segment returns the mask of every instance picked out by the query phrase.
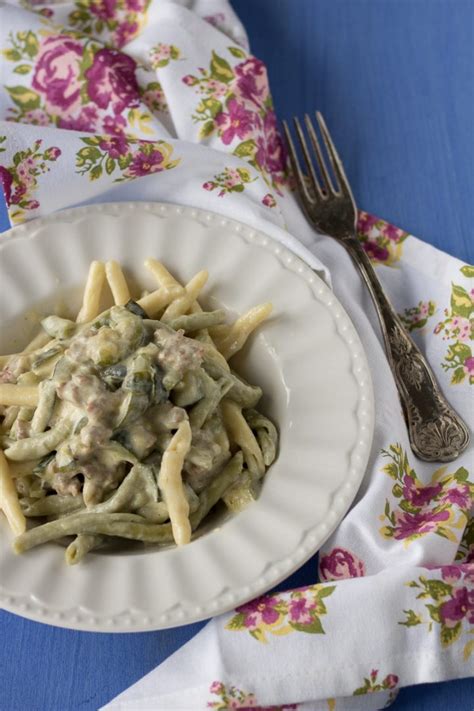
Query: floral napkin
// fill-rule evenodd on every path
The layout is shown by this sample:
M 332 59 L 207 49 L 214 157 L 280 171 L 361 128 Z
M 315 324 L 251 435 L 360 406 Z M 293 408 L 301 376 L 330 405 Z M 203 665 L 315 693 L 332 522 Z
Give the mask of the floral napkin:
M 314 234 L 305 221 L 289 187 L 285 152 L 277 127 L 264 64 L 250 54 L 245 33 L 226 0 L 77 0 L 54 4 L 0 3 L 1 90 L 0 95 L 0 177 L 12 225 L 68 206 L 101 201 L 158 200 L 188 204 L 242 220 L 287 245 L 332 282 L 336 294 L 350 314 L 368 353 L 376 397 L 376 430 L 367 472 L 354 506 L 320 552 L 319 582 L 304 588 L 264 596 L 210 622 L 194 639 L 105 708 L 142 710 L 261 708 L 336 711 L 343 709 L 370 710 L 390 704 L 401 686 L 474 674 L 474 557 L 472 449 L 450 465 L 438 466 L 418 461 L 411 451 L 393 379 L 385 357 L 379 328 L 369 297 L 347 255 L 333 240 Z M 405 325 L 428 358 L 452 404 L 472 425 L 474 270 L 383 221 L 361 211 L 359 219 L 359 235 Z

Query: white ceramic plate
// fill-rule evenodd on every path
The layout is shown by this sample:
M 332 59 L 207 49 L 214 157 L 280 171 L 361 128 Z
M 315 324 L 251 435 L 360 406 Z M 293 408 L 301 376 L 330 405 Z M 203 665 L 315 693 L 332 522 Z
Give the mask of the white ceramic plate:
M 203 267 L 211 272 L 206 301 L 238 313 L 267 299 L 274 303 L 274 315 L 246 349 L 243 373 L 264 389 L 263 408 L 280 430 L 280 454 L 267 474 L 260 499 L 241 514 L 213 523 L 203 535 L 184 548 L 154 549 L 146 552 L 92 553 L 78 566 L 66 567 L 62 548 L 52 542 L 18 557 L 12 553 L 5 519 L 0 520 L 0 606 L 31 619 L 71 628 L 107 632 L 150 630 L 188 623 L 219 614 L 262 593 L 292 573 L 313 554 L 336 527 L 353 500 L 363 476 L 370 449 L 373 430 L 373 402 L 371 382 L 364 351 L 350 319 L 329 288 L 305 264 L 266 235 L 218 215 L 179 206 L 141 203 L 78 207 L 17 228 L 0 239 L 0 353 L 10 352 L 24 346 L 34 332 L 35 311 L 49 314 L 60 297 L 77 310 L 90 260 L 115 258 L 123 264 L 130 276 L 151 289 L 155 285 L 142 266 L 146 256 L 157 256 L 184 282 Z

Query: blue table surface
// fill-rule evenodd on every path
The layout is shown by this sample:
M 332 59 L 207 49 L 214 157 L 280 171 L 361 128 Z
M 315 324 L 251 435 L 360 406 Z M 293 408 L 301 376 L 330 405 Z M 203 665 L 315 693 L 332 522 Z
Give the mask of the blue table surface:
M 267 63 L 278 113 L 282 119 L 319 108 L 325 116 L 339 148 L 360 206 L 406 229 L 465 261 L 474 261 L 473 139 L 474 89 L 472 70 L 474 55 L 474 2 L 468 0 L 267 0 L 234 0 L 234 6 L 248 30 L 254 53 Z M 98 708 L 147 673 L 191 638 L 205 623 L 153 633 L 116 635 L 75 632 L 37 624 L 0 611 L 0 711 L 90 711 Z M 403 689 L 392 708 L 396 711 L 474 710 L 474 678 Z M 316 568 L 313 558 L 280 587 L 313 583 Z M 8 227 L 4 204 L 0 205 L 0 231 Z

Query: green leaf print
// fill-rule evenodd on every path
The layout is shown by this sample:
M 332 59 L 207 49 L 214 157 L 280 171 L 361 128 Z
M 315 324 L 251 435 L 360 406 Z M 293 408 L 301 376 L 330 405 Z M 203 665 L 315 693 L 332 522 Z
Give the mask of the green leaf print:
M 2 51 L 5 58 L 9 61 L 15 62 L 21 60 L 22 56 L 21 52 L 16 49 L 7 49 Z
M 289 623 L 292 628 L 296 631 L 309 633 L 316 634 L 325 634 L 322 624 L 319 618 L 317 616 L 311 623 L 307 624 L 301 624 L 294 622 Z
M 5 87 L 14 103 L 22 109 L 22 110 L 27 111 L 33 110 L 39 108 L 41 102 L 40 97 L 37 93 L 26 87 L 20 86 L 15 86 L 13 87 Z
M 451 594 L 451 587 L 452 586 L 440 580 L 426 580 L 424 583 L 427 591 L 433 600 L 438 601 Z
M 32 65 L 23 64 L 22 65 L 18 65 L 13 71 L 18 74 L 22 75 L 26 75 L 27 74 L 32 70 Z
M 93 162 L 101 158 L 101 151 L 96 147 L 90 146 L 86 146 L 78 151 L 77 156 L 77 165 L 81 165 L 85 163 L 83 162 L 89 161 Z
M 109 175 L 114 171 L 115 167 L 115 161 L 112 157 L 108 157 L 105 164 L 105 169 L 107 174 Z
M 227 628 L 231 630 L 239 630 L 243 628 L 244 626 L 245 617 L 244 613 L 236 613 L 238 614 L 234 615 L 227 625 Z
M 402 610 L 406 615 L 406 620 L 398 623 L 399 624 L 408 627 L 416 626 L 422 623 L 422 618 L 413 611 L 415 610 Z
M 452 288 L 451 303 L 451 307 L 453 314 L 467 318 L 469 317 L 473 309 L 473 303 L 467 291 L 462 286 L 453 284 Z
M 456 480 L 456 481 L 461 482 L 467 481 L 469 477 L 469 473 L 465 467 L 460 467 L 453 475 Z
M 451 378 L 451 384 L 455 385 L 461 383 L 465 379 L 466 375 L 465 371 L 463 366 L 458 366 L 453 372 Z
M 101 165 L 97 165 L 92 168 L 92 169 L 89 174 L 91 182 L 93 180 L 99 179 L 101 176 L 103 171 Z
M 228 47 L 229 52 L 235 57 L 243 59 L 246 57 L 246 53 L 240 48 L 231 46 L 233 47 Z
M 214 131 L 215 127 L 214 123 L 211 119 L 201 126 L 200 133 L 200 137 L 203 138 L 210 136 Z
M 431 619 L 436 622 L 440 624 L 441 623 L 441 619 L 439 611 L 439 608 L 434 605 L 428 604 L 426 606 L 427 610 L 428 609 Z
M 464 276 L 468 277 L 469 278 L 474 278 L 474 265 L 464 265 L 460 270 Z
M 233 152 L 233 154 L 237 156 L 242 158 L 247 157 L 254 156 L 256 151 L 256 142 L 252 139 L 244 141 L 237 146 Z
M 35 34 L 31 31 L 29 31 L 26 36 L 24 42 L 24 46 L 27 54 L 31 59 L 37 55 L 39 49 L 39 45 L 38 40 Z
M 215 79 L 222 82 L 227 83 L 231 82 L 234 78 L 234 74 L 231 67 L 227 61 L 221 57 L 218 56 L 215 51 L 213 51 L 210 66 L 211 72 L 211 76 Z
M 218 114 L 222 112 L 222 106 L 221 102 L 215 99 L 211 98 L 206 98 L 201 103 L 204 108 L 204 111 L 209 114 L 214 119 Z
M 440 634 L 442 646 L 447 647 L 453 643 L 460 637 L 461 633 L 462 625 L 460 621 L 453 627 L 448 627 L 442 624 Z

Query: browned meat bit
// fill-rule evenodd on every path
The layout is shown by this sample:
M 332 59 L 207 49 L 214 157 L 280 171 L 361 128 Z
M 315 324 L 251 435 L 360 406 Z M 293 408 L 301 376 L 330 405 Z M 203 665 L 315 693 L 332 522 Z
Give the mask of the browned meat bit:
M 200 366 L 204 356 L 204 346 L 199 342 L 184 336 L 184 331 L 173 332 L 160 328 L 155 331 L 154 339 L 159 349 L 157 356 L 157 360 L 166 374 L 162 381 L 167 390 L 171 389 L 180 381 L 187 370 L 198 368 Z

